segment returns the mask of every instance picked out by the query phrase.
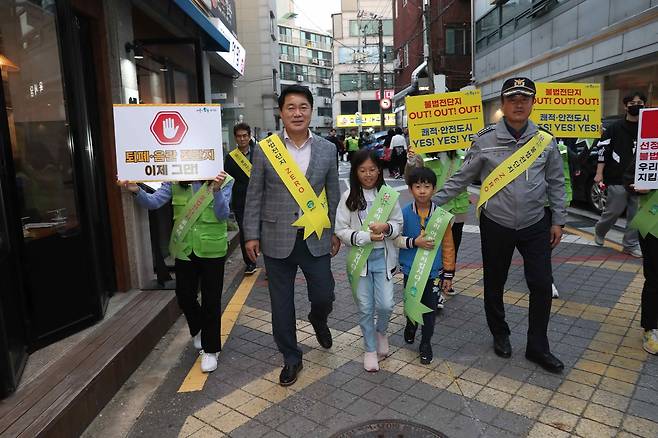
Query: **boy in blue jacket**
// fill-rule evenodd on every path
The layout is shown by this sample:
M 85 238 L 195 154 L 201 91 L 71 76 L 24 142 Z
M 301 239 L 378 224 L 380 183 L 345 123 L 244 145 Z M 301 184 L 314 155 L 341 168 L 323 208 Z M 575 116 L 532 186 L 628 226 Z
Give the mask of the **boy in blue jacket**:
M 425 227 L 433 213 L 438 207 L 431 202 L 431 198 L 435 191 L 437 180 L 435 173 L 430 169 L 422 167 L 413 169 L 408 175 L 407 182 L 414 201 L 402 209 L 404 224 L 401 234 L 396 241 L 396 245 L 400 248 L 399 259 L 404 278 L 404 285 L 406 286 L 412 265 L 418 248 L 429 250 L 434 249 L 435 242 L 424 237 Z M 446 291 L 451 288 L 455 269 L 455 248 L 450 224 L 448 225 L 433 263 L 431 271 L 420 302 L 431 309 L 436 309 L 441 290 Z M 433 357 L 431 345 L 431 338 L 434 332 L 435 312 L 423 313 L 423 321 L 421 341 L 419 347 L 421 364 L 431 364 Z M 404 333 L 405 343 L 414 344 L 417 325 L 408 318 Z

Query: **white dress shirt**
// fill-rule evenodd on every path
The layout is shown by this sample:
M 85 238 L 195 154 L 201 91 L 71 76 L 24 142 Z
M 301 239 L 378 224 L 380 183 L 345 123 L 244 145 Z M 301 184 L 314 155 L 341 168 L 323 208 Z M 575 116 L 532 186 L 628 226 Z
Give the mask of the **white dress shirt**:
M 287 131 L 284 129 L 283 133 L 284 137 L 284 141 L 287 148 L 293 159 L 297 164 L 304 175 L 306 174 L 310 162 L 311 154 L 311 149 L 312 133 L 309 128 L 308 137 L 301 146 L 297 146 L 294 142 L 288 135 Z

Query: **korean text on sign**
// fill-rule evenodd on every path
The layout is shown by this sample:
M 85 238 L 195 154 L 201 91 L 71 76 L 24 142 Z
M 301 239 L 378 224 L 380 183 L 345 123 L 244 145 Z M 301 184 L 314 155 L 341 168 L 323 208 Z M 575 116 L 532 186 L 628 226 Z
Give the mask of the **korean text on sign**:
M 634 185 L 636 189 L 658 189 L 658 108 L 642 109 L 640 112 L 639 121 L 638 136 L 636 148 L 636 165 Z
M 191 105 L 114 105 L 115 137 L 117 165 L 117 176 L 118 180 L 139 181 L 177 181 L 208 180 L 213 178 L 223 169 L 223 157 L 221 127 L 221 111 L 218 105 L 189 104 Z
M 601 138 L 601 99 L 600 84 L 578 83 L 536 83 L 536 98 L 530 118 L 534 123 L 550 132 L 556 137 L 567 138 Z
M 466 91 L 406 97 L 405 104 L 407 110 L 410 141 L 410 148 L 419 153 L 443 151 L 466 148 L 470 147 L 474 135 L 484 127 L 482 108 L 481 95 L 479 90 L 468 90 Z

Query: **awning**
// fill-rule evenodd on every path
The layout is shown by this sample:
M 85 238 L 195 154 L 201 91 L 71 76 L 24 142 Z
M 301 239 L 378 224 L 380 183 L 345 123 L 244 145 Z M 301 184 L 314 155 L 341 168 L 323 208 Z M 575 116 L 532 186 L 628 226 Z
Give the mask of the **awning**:
M 208 40 L 205 49 L 211 51 L 217 51 L 226 52 L 230 51 L 231 47 L 229 40 L 224 36 L 203 12 L 198 9 L 191 0 L 173 0 L 175 4 L 199 26 L 207 36 Z

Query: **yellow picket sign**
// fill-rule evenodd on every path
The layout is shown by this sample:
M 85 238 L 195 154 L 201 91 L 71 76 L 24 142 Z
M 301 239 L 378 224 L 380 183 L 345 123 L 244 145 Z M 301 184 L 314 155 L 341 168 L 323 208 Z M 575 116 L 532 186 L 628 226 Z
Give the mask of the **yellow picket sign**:
M 600 138 L 602 129 L 601 118 L 601 97 L 600 84 L 596 83 L 536 83 L 536 98 L 530 118 L 536 124 L 552 133 L 555 137 L 566 138 Z

